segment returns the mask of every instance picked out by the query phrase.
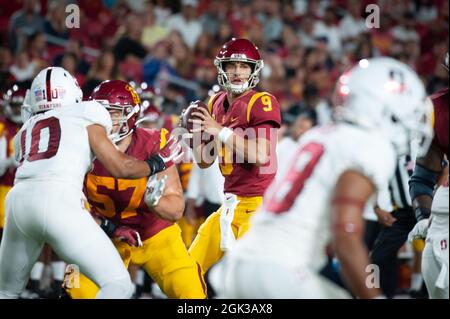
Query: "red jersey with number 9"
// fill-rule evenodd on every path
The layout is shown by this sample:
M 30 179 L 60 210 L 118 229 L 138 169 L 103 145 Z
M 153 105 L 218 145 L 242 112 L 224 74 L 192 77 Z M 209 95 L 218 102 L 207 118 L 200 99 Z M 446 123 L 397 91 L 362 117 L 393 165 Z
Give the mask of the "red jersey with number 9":
M 87 198 L 94 212 L 112 221 L 116 226 L 127 226 L 132 228 L 139 232 L 142 240 L 146 240 L 173 223 L 160 218 L 148 208 L 144 201 L 144 195 L 148 178 L 144 178 L 132 180 L 114 178 L 98 160 L 94 160 L 93 169 L 86 176 L 84 186 L 84 190 Z M 170 134 L 165 130 L 149 130 L 141 128 L 137 128 L 133 133 L 129 147 L 125 153 L 140 160 L 146 160 L 152 155 L 158 153 L 165 144 Z M 174 164 L 169 163 L 168 167 Z
M 280 126 L 281 122 L 280 108 L 277 99 L 272 95 L 266 92 L 257 92 L 253 90 L 249 90 L 234 100 L 232 104 L 225 110 L 224 104 L 228 103 L 226 92 L 222 91 L 211 97 L 208 106 L 209 112 L 220 125 L 233 129 L 234 133 L 242 136 L 247 139 L 262 138 L 269 140 L 270 144 L 270 159 L 268 163 L 261 167 L 254 166 L 254 163 L 249 163 L 235 154 L 229 149 L 223 146 L 219 151 L 219 165 L 221 172 L 225 179 L 224 192 L 227 192 L 246 197 L 255 196 L 262 196 L 274 178 L 277 170 L 276 155 L 275 151 L 277 139 L 277 130 Z

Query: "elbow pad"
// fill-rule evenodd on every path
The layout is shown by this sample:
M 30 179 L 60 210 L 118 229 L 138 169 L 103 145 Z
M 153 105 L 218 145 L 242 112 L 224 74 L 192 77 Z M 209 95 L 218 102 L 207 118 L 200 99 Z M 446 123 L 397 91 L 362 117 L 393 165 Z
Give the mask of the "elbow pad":
M 412 201 L 417 197 L 421 195 L 425 195 L 433 197 L 433 193 L 436 183 L 438 177 L 438 173 L 430 170 L 418 164 L 416 164 L 414 171 L 409 181 L 409 186 L 410 196 Z

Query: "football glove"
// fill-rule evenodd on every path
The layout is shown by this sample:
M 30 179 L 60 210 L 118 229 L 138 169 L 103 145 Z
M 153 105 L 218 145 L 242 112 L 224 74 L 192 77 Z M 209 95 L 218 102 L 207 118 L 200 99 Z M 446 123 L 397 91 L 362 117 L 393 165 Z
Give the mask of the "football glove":
M 413 240 L 420 239 L 424 239 L 426 238 L 429 225 L 429 219 L 425 218 L 416 223 L 416 224 L 412 230 L 408 235 L 408 241 L 412 242 Z
M 131 228 L 126 226 L 121 226 L 116 229 L 112 236 L 113 239 L 118 239 L 121 241 L 125 242 L 131 246 L 139 247 L 143 246 L 139 233 Z
M 153 175 L 148 179 L 146 191 L 144 196 L 144 200 L 147 205 L 149 208 L 154 207 L 159 203 L 159 201 L 163 195 L 167 180 L 167 175 L 165 175 L 159 179 L 158 180 L 157 175 Z
M 161 152 L 165 150 L 169 150 L 169 155 L 165 157 L 160 153 L 152 156 L 148 159 L 146 161 L 149 166 L 151 171 L 150 176 L 158 173 L 166 169 L 166 163 L 170 161 L 177 163 L 184 156 L 184 152 L 180 143 L 175 136 L 171 136 L 170 138 L 164 147 Z

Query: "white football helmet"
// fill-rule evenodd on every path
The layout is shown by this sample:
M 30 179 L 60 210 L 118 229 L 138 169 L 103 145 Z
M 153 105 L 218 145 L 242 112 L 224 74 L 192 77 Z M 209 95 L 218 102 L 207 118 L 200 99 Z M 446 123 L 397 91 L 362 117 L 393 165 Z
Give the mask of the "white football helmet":
M 32 113 L 34 114 L 62 107 L 70 104 L 77 103 L 82 101 L 82 92 L 75 78 L 66 70 L 60 67 L 49 67 L 40 71 L 38 75 L 33 80 L 30 91 L 30 105 Z
M 349 71 L 340 76 L 334 93 L 335 119 L 355 124 L 369 130 L 374 130 L 384 135 L 394 146 L 398 155 L 409 154 L 413 145 L 418 145 L 418 156 L 424 156 L 431 143 L 433 135 L 433 107 L 431 101 L 427 98 L 424 86 L 417 74 L 407 65 L 391 58 L 385 57 L 379 57 L 361 61 Z

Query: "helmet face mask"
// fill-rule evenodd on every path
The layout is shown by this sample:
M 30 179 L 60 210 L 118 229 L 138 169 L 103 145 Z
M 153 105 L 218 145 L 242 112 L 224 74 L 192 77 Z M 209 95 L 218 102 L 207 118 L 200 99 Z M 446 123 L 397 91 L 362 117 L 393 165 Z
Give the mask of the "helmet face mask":
M 260 55 L 257 47 L 247 39 L 236 39 L 234 38 L 225 44 L 224 45 L 219 53 L 214 60 L 214 64 L 217 68 L 218 72 L 218 84 L 226 89 L 226 90 L 235 94 L 241 94 L 247 90 L 254 88 L 259 82 L 259 74 L 264 65 L 264 63 Z M 236 62 L 245 63 L 251 66 L 252 71 L 249 76 L 249 78 L 244 83 L 238 84 L 233 84 L 230 80 L 225 69 L 227 64 L 231 62 Z
M 115 144 L 131 134 L 135 128 L 137 118 L 140 112 L 140 100 L 136 91 L 126 82 L 118 80 L 109 80 L 103 82 L 95 88 L 89 100 L 95 100 L 104 106 L 110 113 L 113 124 L 113 131 L 109 137 Z

